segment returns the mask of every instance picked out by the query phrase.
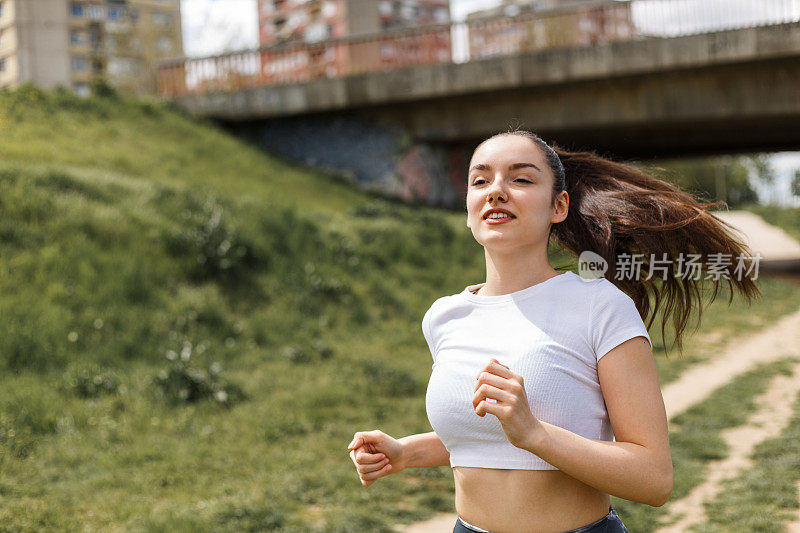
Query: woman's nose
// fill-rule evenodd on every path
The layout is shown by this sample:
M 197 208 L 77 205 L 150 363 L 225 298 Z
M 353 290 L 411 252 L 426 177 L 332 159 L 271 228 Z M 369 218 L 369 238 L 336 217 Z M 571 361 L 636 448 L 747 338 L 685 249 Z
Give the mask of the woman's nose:
M 502 180 L 496 179 L 490 187 L 486 194 L 486 198 L 487 202 L 491 204 L 494 201 L 506 201 L 506 194 L 502 186 Z

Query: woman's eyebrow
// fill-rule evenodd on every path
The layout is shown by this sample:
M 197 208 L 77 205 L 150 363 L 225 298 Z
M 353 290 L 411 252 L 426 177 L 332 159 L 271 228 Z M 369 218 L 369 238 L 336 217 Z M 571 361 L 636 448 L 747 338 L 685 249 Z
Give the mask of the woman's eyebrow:
M 523 168 L 527 168 L 532 167 L 541 172 L 541 170 L 536 164 L 523 162 L 521 163 L 515 163 L 509 166 L 509 170 L 515 170 Z M 474 170 L 478 170 L 483 171 L 492 169 L 489 165 L 483 164 L 475 164 L 470 170 L 471 173 Z
M 509 167 L 509 170 L 516 170 L 522 168 L 526 168 L 530 167 L 534 168 L 540 172 L 541 172 L 541 169 L 536 165 L 532 163 L 515 163 Z

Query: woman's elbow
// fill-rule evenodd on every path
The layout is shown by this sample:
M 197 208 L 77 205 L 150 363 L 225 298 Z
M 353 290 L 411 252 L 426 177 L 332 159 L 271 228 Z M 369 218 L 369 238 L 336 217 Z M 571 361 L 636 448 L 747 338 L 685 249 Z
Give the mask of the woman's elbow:
M 658 492 L 658 496 L 651 505 L 655 507 L 662 507 L 669 499 L 673 490 L 673 470 L 671 460 L 669 467 L 665 473 L 660 478 L 660 491 Z

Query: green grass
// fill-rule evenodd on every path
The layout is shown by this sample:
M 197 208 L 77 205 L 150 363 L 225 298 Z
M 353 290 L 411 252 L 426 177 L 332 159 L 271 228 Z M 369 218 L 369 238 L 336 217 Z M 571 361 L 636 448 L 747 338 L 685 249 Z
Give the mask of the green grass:
M 60 170 L 88 169 L 157 181 L 163 184 L 187 184 L 213 187 L 219 194 L 236 199 L 249 198 L 258 203 L 271 201 L 280 205 L 329 212 L 341 212 L 370 198 L 353 190 L 351 186 L 320 174 L 288 165 L 276 159 L 266 157 L 255 148 L 239 141 L 208 123 L 198 121 L 154 101 L 96 97 L 83 99 L 68 91 L 43 92 L 30 84 L 15 90 L 0 90 L 0 129 L 3 135 L 0 144 L 0 161 L 6 163 L 40 164 Z
M 355 431 L 378 428 L 396 437 L 430 431 L 423 397 L 432 364 L 419 326 L 423 313 L 434 300 L 484 278 L 484 254 L 464 224 L 464 215 L 382 200 L 322 175 L 287 166 L 214 128 L 157 103 L 113 97 L 82 100 L 65 92 L 46 93 L 28 87 L 0 93 L 0 367 L 4 373 L 0 410 L 0 526 L 15 531 L 65 530 L 230 531 L 386 531 L 390 525 L 422 519 L 439 510 L 453 511 L 453 480 L 450 468 L 411 469 L 364 488 L 345 449 Z M 781 280 L 760 279 L 767 298 L 748 308 L 738 298 L 730 308 L 721 298 L 705 311 L 701 334 L 743 335 L 798 307 L 800 296 Z M 653 332 L 661 380 L 673 379 L 686 367 L 708 356 L 708 345 L 687 346 L 687 360 L 663 359 L 663 340 Z M 571 258 L 552 249 L 551 263 L 559 267 Z M 190 346 L 187 362 L 179 357 Z
M 707 522 L 693 528 L 694 531 L 715 532 L 737 531 L 770 532 L 779 533 L 783 531 L 783 523 L 796 518 L 798 509 L 797 484 L 800 479 L 800 395 L 795 399 L 793 416 L 779 436 L 759 443 L 752 454 L 753 463 L 752 467 L 724 483 L 723 489 L 711 502 L 705 502 Z
M 728 446 L 719 435 L 722 430 L 742 425 L 756 408 L 755 398 L 766 389 L 771 378 L 779 373 L 790 375 L 792 367 L 798 360 L 793 357 L 787 357 L 775 361 L 761 364 L 738 376 L 712 393 L 708 398 L 673 417 L 670 422 L 675 427 L 670 433 L 670 449 L 673 460 L 674 486 L 670 501 L 682 498 L 705 479 L 708 464 L 712 461 L 725 458 L 728 454 Z M 625 500 L 612 496 L 612 502 L 629 531 L 643 532 L 656 530 L 660 521 L 665 519 L 669 512 L 669 502 L 661 507 L 654 507 Z

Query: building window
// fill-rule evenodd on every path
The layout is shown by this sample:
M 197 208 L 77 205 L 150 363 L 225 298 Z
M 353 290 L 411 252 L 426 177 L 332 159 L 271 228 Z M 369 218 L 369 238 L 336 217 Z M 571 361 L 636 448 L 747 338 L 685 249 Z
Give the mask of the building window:
M 87 61 L 85 57 L 81 56 L 73 56 L 71 62 L 73 71 L 85 71 L 87 68 Z
M 4 5 L 4 1 L 0 0 L 0 17 L 4 16 L 3 15 Z
M 124 14 L 124 9 L 119 7 L 108 7 L 108 18 L 113 20 L 117 20 L 123 18 Z
M 117 57 L 109 59 L 107 67 L 107 73 L 111 76 L 122 76 L 136 74 L 140 73 L 139 63 L 134 59 L 128 58 Z
M 82 17 L 83 15 L 83 6 L 80 4 L 76 3 L 72 3 L 71 6 L 70 14 L 73 16 L 78 17 Z
M 86 44 L 86 38 L 84 32 L 77 30 L 72 30 L 70 33 L 70 43 L 77 45 Z
M 5 72 L 6 70 L 6 58 L 0 58 L 0 72 Z
M 87 5 L 85 12 L 87 17 L 94 20 L 102 20 L 105 16 L 105 11 L 104 6 L 96 5 Z
M 169 27 L 172 23 L 172 18 L 169 14 L 161 12 L 155 11 L 151 13 L 151 20 L 153 24 L 164 27 Z
M 163 36 L 158 39 L 157 44 L 157 48 L 159 52 L 163 54 L 171 52 L 173 48 L 173 41 L 168 37 L 163 37 Z

